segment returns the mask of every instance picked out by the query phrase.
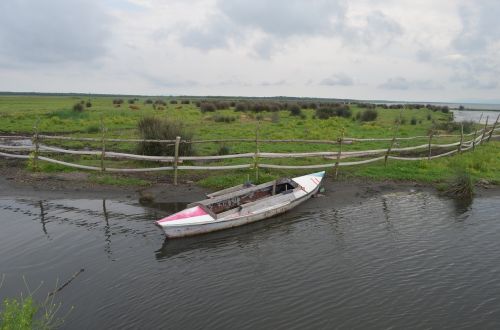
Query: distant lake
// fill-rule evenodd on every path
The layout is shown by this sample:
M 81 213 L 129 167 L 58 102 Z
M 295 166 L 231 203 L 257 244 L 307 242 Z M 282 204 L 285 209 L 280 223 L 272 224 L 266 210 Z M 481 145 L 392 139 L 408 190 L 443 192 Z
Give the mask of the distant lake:
M 490 111 L 468 110 L 451 110 L 454 115 L 454 119 L 456 122 L 471 121 L 485 123 L 487 118 L 489 118 L 488 121 L 490 124 L 495 121 L 500 111 Z M 482 119 L 481 117 L 482 114 Z

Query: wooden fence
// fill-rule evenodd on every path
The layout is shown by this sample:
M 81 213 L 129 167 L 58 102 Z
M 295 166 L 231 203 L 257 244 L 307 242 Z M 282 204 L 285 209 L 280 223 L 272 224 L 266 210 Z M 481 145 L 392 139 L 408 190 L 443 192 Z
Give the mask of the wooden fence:
M 102 138 L 56 136 L 39 134 L 36 128 L 33 136 L 0 136 L 2 138 L 11 140 L 28 139 L 33 142 L 29 145 L 14 145 L 0 144 L 0 156 L 10 158 L 31 159 L 36 167 L 39 161 L 43 161 L 79 169 L 106 172 L 137 172 L 174 171 L 174 183 L 177 184 L 178 170 L 219 170 L 254 169 L 257 179 L 259 174 L 259 169 L 316 169 L 335 168 L 335 177 L 338 172 L 339 167 L 361 165 L 383 160 L 387 163 L 389 159 L 407 161 L 430 160 L 472 150 L 482 143 L 491 139 L 500 137 L 496 133 L 500 130 L 497 126 L 500 114 L 493 125 L 489 126 L 487 122 L 482 128 L 468 134 L 463 134 L 463 125 L 460 135 L 438 134 L 431 133 L 427 136 L 398 137 L 370 138 L 361 138 L 343 137 L 344 133 L 336 140 L 316 140 L 294 139 L 280 140 L 260 139 L 257 131 L 255 139 L 188 140 L 182 140 L 180 136 L 173 140 L 155 140 L 106 138 L 102 127 Z M 240 143 L 247 142 L 255 143 L 255 152 L 225 155 L 189 156 L 179 156 L 179 145 L 184 144 L 223 143 Z M 174 146 L 174 156 L 150 156 L 108 151 L 105 146 L 110 142 L 138 143 L 143 142 L 160 143 Z M 330 151 L 282 153 L 260 152 L 259 146 L 265 143 L 325 144 L 338 146 L 336 151 Z M 168 166 L 137 168 L 114 168 L 105 166 L 105 158 L 132 160 L 151 161 L 168 163 Z M 101 150 L 75 150 L 46 145 L 43 140 L 78 141 L 96 142 L 101 144 Z M 58 154 L 81 155 L 91 155 L 100 157 L 100 166 L 91 166 L 62 161 L 42 155 L 49 155 Z M 334 159 L 329 163 L 310 165 L 283 165 L 262 163 L 262 159 L 311 158 Z M 378 149 L 349 151 L 343 150 L 343 146 L 362 142 L 389 142 L 388 148 Z M 203 162 L 222 161 L 230 159 L 253 159 L 250 163 L 233 165 L 184 165 L 185 162 Z M 426 143 L 408 147 L 394 147 L 395 142 L 427 139 Z M 454 138 L 459 140 L 455 142 L 441 144 L 432 142 L 440 138 Z M 400 154 L 414 152 L 425 155 L 410 157 Z M 446 151 L 436 154 L 436 149 Z M 341 159 L 356 159 L 342 162 Z M 359 160 L 355 158 L 364 158 Z

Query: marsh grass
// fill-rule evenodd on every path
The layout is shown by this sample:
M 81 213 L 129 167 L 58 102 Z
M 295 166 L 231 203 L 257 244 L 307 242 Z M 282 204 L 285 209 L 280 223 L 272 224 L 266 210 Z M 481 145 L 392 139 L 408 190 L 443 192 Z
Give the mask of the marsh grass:
M 34 290 L 32 290 L 23 275 L 25 287 L 27 294 L 21 293 L 19 297 L 11 298 L 6 298 L 1 302 L 0 309 L 0 330 L 49 330 L 59 328 L 64 322 L 64 320 L 74 307 L 71 307 L 66 315 L 62 317 L 58 316 L 62 304 L 55 302 L 55 294 L 47 294 L 45 299 L 39 301 L 35 300 L 35 296 L 42 286 L 43 282 Z M 1 286 L 5 277 L 2 277 L 2 281 L 0 281 Z

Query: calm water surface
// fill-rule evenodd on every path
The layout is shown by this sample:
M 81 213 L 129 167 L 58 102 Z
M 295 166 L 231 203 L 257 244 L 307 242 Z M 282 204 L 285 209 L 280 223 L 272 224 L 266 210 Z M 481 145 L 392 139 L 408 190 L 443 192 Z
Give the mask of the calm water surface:
M 358 205 L 346 207 L 315 208 L 318 202 L 313 200 L 287 214 L 262 223 L 191 239 L 166 241 L 152 220 L 183 208 L 182 204 L 158 205 L 146 208 L 131 203 L 97 200 L 58 200 L 0 199 L 0 272 L 6 275 L 0 297 L 17 296 L 24 288 L 22 274 L 34 288 L 44 282 L 37 295 L 41 296 L 56 286 L 55 281 L 64 282 L 82 267 L 86 270 L 59 293 L 58 298 L 63 304 L 62 316 L 70 306 L 75 306 L 63 328 L 72 329 L 269 329 L 438 328 L 499 329 L 500 322 L 500 197 L 478 198 L 468 207 L 425 193 L 395 193 L 369 199 Z

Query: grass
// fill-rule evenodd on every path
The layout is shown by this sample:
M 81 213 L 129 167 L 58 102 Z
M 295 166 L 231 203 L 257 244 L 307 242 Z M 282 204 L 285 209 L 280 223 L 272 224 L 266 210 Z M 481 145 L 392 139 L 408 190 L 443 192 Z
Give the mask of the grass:
M 23 276 L 28 293 L 26 296 L 22 294 L 18 297 L 14 298 L 5 298 L 0 305 L 0 330 L 46 330 L 55 329 L 64 323 L 64 318 L 57 317 L 61 304 L 59 303 L 54 303 L 55 294 L 49 295 L 41 302 L 35 301 L 33 296 L 40 286 L 32 292 L 29 288 L 27 283 Z M 4 278 L 3 275 L 0 282 L 0 288 Z
M 99 173 L 99 174 L 94 173 L 89 177 L 90 181 L 96 183 L 105 185 L 124 186 L 147 186 L 151 184 L 151 182 L 147 180 L 133 177 L 127 177 L 110 174 L 103 174 Z
M 257 128 L 261 139 L 309 139 L 336 140 L 344 129 L 346 137 L 368 138 L 373 137 L 392 137 L 395 133 L 395 122 L 401 117 L 401 122 L 397 134 L 401 137 L 420 135 L 424 136 L 437 127 L 451 127 L 455 134 L 459 134 L 457 125 L 446 125 L 451 119 L 451 113 L 435 112 L 426 108 L 415 110 L 383 109 L 378 106 L 376 120 L 365 122 L 355 119 L 366 110 L 353 105 L 349 106 L 353 116 L 349 118 L 334 116 L 327 119 L 316 118 L 315 109 L 301 109 L 302 116 L 292 116 L 288 110 L 276 112 L 237 112 L 232 108 L 204 113 L 192 102 L 188 104 L 171 104 L 167 97 L 162 110 L 155 109 L 152 104 L 145 104 L 147 97 L 140 98 L 134 103 L 141 109 L 133 111 L 126 102 L 119 107 L 112 104 L 115 97 L 97 97 L 91 99 L 92 107 L 79 112 L 72 111 L 72 105 L 88 97 L 66 96 L 0 96 L 0 133 L 15 133 L 33 134 L 33 126 L 39 117 L 39 133 L 101 138 L 101 120 L 106 128 L 106 136 L 110 138 L 140 138 L 137 124 L 143 118 L 153 116 L 175 122 L 181 122 L 184 128 L 193 133 L 193 139 L 206 140 L 237 138 L 255 139 Z M 412 180 L 432 183 L 444 181 L 451 176 L 449 168 L 464 163 L 475 180 L 481 178 L 493 182 L 500 183 L 500 154 L 498 141 L 478 147 L 474 154 L 469 152 L 453 157 L 436 159 L 431 161 L 411 162 L 389 160 L 386 168 L 382 162 L 340 169 L 343 178 L 358 177 L 377 179 Z M 204 173 L 180 171 L 180 175 L 196 177 L 202 185 L 215 188 L 221 188 L 244 182 L 249 175 L 252 180 L 255 176 L 254 170 L 239 170 Z M 288 152 L 337 151 L 339 146 L 327 145 L 262 143 L 259 147 L 261 152 Z M 223 148 L 229 148 L 231 153 L 255 152 L 255 143 L 215 143 L 194 145 L 194 153 L 198 155 L 216 155 Z M 150 181 L 129 176 L 106 174 L 91 174 L 91 181 L 98 183 L 120 185 L 148 185 Z M 51 141 L 49 143 L 71 149 L 100 149 L 100 143 L 76 141 Z M 334 161 L 317 159 L 266 159 L 265 163 L 306 165 Z M 365 142 L 344 146 L 342 150 L 386 149 L 388 142 Z M 106 160 L 106 167 L 135 167 L 158 166 L 157 164 L 131 161 Z M 137 143 L 114 143 L 108 142 L 105 150 L 112 151 L 136 153 Z M 87 165 L 99 166 L 99 157 L 56 156 L 56 158 Z M 300 174 L 309 171 L 268 171 L 260 170 L 260 181 L 284 175 Z M 40 170 L 44 172 L 74 171 L 62 166 L 40 162 Z M 399 141 L 399 147 L 427 143 L 425 138 L 421 141 Z M 253 161 L 248 159 L 234 159 L 223 164 L 241 164 Z M 437 143 L 451 143 L 451 139 L 441 138 Z M 215 117 L 236 119 L 217 121 Z

